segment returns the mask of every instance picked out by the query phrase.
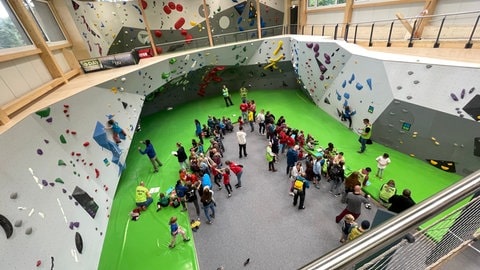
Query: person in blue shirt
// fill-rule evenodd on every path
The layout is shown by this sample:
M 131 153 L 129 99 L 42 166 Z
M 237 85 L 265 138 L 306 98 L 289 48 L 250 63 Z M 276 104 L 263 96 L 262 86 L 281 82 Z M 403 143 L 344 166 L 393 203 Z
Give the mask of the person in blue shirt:
M 184 242 L 187 242 L 191 240 L 186 236 L 185 230 L 182 227 L 177 224 L 177 217 L 173 216 L 172 216 L 169 222 L 171 235 L 172 237 L 170 244 L 169 243 L 169 248 L 174 248 L 176 243 L 176 238 L 177 234 L 181 234 Z
M 297 204 L 298 198 L 300 198 L 299 203 L 298 209 L 301 210 L 305 209 L 304 203 L 305 199 L 306 188 L 309 188 L 309 181 L 307 180 L 303 177 L 299 175 L 298 175 L 294 183 L 294 193 L 293 206 L 296 206 Z M 303 183 L 299 185 L 295 182 L 299 181 Z M 300 186 L 302 187 L 300 188 L 296 188 Z
M 176 195 L 180 198 L 180 201 L 183 208 L 182 211 L 187 211 L 186 204 L 185 196 L 188 189 L 185 185 L 183 185 L 181 180 L 177 180 L 175 188 Z
M 150 141 L 150 140 L 146 139 L 148 140 L 142 141 L 139 142 L 142 143 L 146 145 L 145 151 L 140 148 L 142 147 L 138 147 L 139 152 L 143 155 L 147 154 L 154 168 L 154 172 L 158 172 L 158 167 L 156 166 L 161 166 L 163 165 L 159 160 L 157 156 L 154 148 Z
M 288 150 L 286 155 L 287 159 L 287 163 L 286 174 L 289 175 L 292 167 L 293 167 L 298 160 L 298 151 L 297 153 L 298 146 L 294 146 L 296 147 L 290 147 Z

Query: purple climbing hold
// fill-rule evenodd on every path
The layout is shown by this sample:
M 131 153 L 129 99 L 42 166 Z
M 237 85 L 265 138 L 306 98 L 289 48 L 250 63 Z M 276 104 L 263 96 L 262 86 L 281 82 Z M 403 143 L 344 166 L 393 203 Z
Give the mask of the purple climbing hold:
M 461 95 L 461 99 L 464 99 L 466 92 L 466 90 L 464 89 L 462 89 L 461 93 L 460 97 Z
M 453 93 L 450 94 L 451 98 L 455 101 L 458 101 L 459 100 L 457 96 Z
M 362 90 L 363 89 L 363 85 L 357 82 L 356 86 L 357 90 Z
M 65 193 L 68 191 L 64 188 L 62 188 L 62 192 Z
M 46 120 L 47 123 L 52 123 L 53 119 L 52 117 L 48 117 Z
M 468 94 L 470 94 L 474 92 L 475 88 L 476 87 L 473 87 L 469 90 Z
M 324 53 L 325 60 L 330 60 L 330 55 L 329 55 L 326 53 Z
M 306 46 L 311 49 L 312 47 L 313 49 L 313 43 L 306 43 Z
M 324 79 L 324 75 L 322 73 L 319 78 L 322 82 Z
M 315 44 L 313 48 L 314 52 L 318 52 L 319 50 L 319 45 L 317 44 Z
M 73 225 L 73 222 L 70 222 L 69 227 L 72 231 L 74 227 Z
M 44 186 L 48 186 L 48 182 L 47 181 L 43 179 L 42 182 L 43 187 Z
M 330 64 L 331 63 L 330 59 L 326 59 L 325 62 L 326 64 Z
M 72 199 L 74 198 L 70 195 L 68 196 L 71 201 Z
M 327 69 L 324 65 L 320 65 L 320 67 L 319 67 L 321 72 L 324 73 L 328 70 Z
M 43 155 L 43 151 L 41 149 L 37 149 L 37 154 L 39 155 Z
M 50 182 L 49 185 L 53 187 L 55 186 L 55 183 L 54 182 Z
M 45 139 L 44 138 L 44 141 L 47 145 L 49 142 L 49 140 Z
M 319 52 L 315 52 L 315 57 L 316 59 L 319 55 Z
M 79 228 L 79 222 L 73 222 L 73 226 L 77 228 Z

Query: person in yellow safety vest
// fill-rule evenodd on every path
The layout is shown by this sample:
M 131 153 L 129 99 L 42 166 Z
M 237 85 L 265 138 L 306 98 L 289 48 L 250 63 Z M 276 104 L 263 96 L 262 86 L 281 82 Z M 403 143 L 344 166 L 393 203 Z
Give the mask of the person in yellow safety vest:
M 358 140 L 361 144 L 361 148 L 358 152 L 358 153 L 362 153 L 365 151 L 367 142 L 370 141 L 370 138 L 372 134 L 372 126 L 369 121 L 369 119 L 365 118 L 364 120 L 363 118 L 363 122 L 365 126 L 365 127 L 361 129 L 358 129 L 358 132 L 360 135 Z

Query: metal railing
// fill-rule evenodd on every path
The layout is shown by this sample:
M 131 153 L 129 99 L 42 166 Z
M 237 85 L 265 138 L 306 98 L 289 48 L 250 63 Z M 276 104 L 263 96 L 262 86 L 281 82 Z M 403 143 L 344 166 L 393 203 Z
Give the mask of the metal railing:
M 290 29 L 295 28 L 297 34 L 329 36 L 335 40 L 342 39 L 346 41 L 356 43 L 359 41 L 364 41 L 368 42 L 368 46 L 373 46 L 374 42 L 384 42 L 387 47 L 392 46 L 392 41 L 408 41 L 408 46 L 411 48 L 416 40 L 429 40 L 434 41 L 434 48 L 440 47 L 441 41 L 466 41 L 464 48 L 472 48 L 473 44 L 473 40 L 480 40 L 480 33 L 477 29 L 480 18 L 480 10 L 474 11 L 429 15 L 382 20 L 359 22 L 347 24 L 340 23 L 332 24 L 321 24 L 323 25 L 311 24 L 302 26 L 294 25 L 285 29 L 287 33 L 291 33 Z M 419 34 L 420 23 L 425 19 L 429 20 L 428 24 L 422 29 L 423 34 Z M 406 29 L 402 22 L 406 22 L 412 26 L 411 33 Z M 351 29 L 354 28 L 353 35 Z
M 480 192 L 480 169 L 455 184 L 396 216 L 386 221 L 357 239 L 342 246 L 305 265 L 301 269 L 305 270 L 320 269 L 387 269 L 425 269 L 433 266 L 443 257 L 469 239 L 463 239 L 472 237 L 480 226 L 480 200 L 477 196 L 469 203 L 465 203 L 460 209 L 423 230 L 412 234 L 421 224 L 435 217 L 447 209 L 468 198 L 475 192 Z M 416 257 L 415 262 L 421 262 L 421 266 L 407 266 Z M 443 235 L 436 235 L 432 233 L 440 227 Z M 417 243 L 415 248 L 410 243 Z

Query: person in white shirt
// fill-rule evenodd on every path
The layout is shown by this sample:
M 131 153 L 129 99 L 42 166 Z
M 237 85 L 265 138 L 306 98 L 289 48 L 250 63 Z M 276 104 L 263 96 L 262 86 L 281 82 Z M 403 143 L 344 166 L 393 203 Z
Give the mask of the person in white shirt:
M 259 131 L 260 135 L 265 135 L 265 114 L 263 108 L 258 115 L 257 113 L 256 120 L 259 126 Z
M 383 155 L 376 158 L 377 164 L 377 169 L 376 177 L 380 178 L 382 181 L 383 177 L 383 174 L 384 170 L 391 161 L 389 158 L 389 154 L 388 153 L 384 153 Z
M 239 146 L 239 158 L 242 158 L 243 156 L 247 157 L 246 146 L 246 136 L 247 134 L 243 131 L 243 127 L 241 125 L 239 128 L 239 131 L 236 133 Z

